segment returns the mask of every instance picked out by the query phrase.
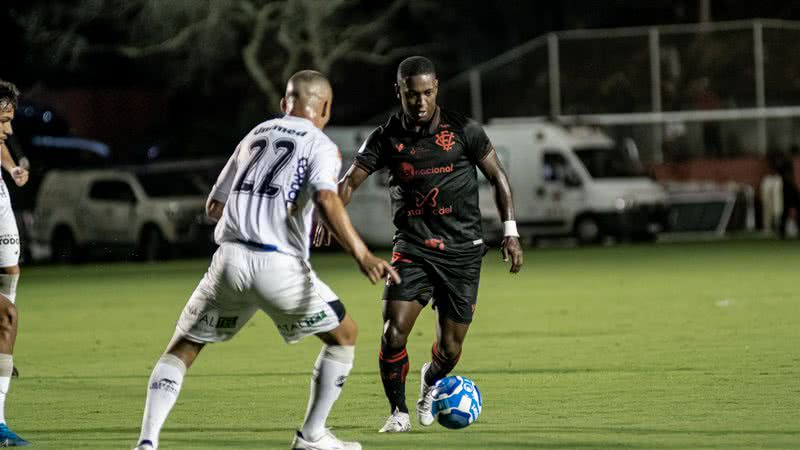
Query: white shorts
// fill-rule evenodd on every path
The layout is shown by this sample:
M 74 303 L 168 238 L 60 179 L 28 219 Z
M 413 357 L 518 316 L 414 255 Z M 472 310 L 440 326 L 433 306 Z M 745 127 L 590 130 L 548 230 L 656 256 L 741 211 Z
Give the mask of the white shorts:
M 286 342 L 293 343 L 309 335 L 330 331 L 338 326 L 344 315 L 344 309 L 331 289 L 319 279 L 306 261 L 286 254 L 254 250 L 242 244 L 224 242 L 215 253 L 208 270 L 188 301 L 177 323 L 177 330 L 190 340 L 205 343 L 225 341 L 234 336 L 259 309 L 270 316 Z
M 18 228 L 5 184 L 0 181 L 0 267 L 12 267 L 18 265 L 20 250 L 20 244 Z

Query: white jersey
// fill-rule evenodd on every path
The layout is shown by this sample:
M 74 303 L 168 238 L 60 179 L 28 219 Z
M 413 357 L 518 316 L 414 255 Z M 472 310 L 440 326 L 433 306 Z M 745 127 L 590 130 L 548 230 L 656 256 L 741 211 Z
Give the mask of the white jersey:
M 337 191 L 336 185 L 341 166 L 341 156 L 335 144 L 308 119 L 291 116 L 265 121 L 256 127 L 241 141 L 218 178 L 209 197 L 225 203 L 223 215 L 215 230 L 215 241 L 219 244 L 226 242 L 241 242 L 305 259 L 309 257 L 309 251 L 313 204 L 311 200 L 314 193 L 322 189 Z
M 0 267 L 6 267 L 17 266 L 19 259 L 20 247 L 19 234 L 11 203 L 8 189 L 2 174 L 0 174 Z M 4 170 L 0 169 L 1 173 Z

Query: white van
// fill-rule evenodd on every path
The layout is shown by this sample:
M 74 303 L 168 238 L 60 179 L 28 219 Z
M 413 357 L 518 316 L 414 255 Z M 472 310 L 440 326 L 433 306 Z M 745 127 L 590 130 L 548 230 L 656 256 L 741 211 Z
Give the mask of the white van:
M 617 143 L 600 129 L 582 126 L 568 127 L 545 121 L 493 122 L 484 128 L 494 145 L 511 181 L 516 211 L 516 219 L 521 235 L 528 238 L 543 236 L 573 236 L 585 244 L 598 242 L 605 236 L 649 240 L 666 228 L 668 219 L 667 194 L 662 187 L 641 173 L 635 146 L 632 141 Z M 355 192 L 348 211 L 356 227 L 369 245 L 389 245 L 394 231 L 388 189 L 388 177 L 385 171 L 372 176 Z M 331 127 L 325 131 L 339 146 L 343 156 L 343 171 L 348 169 L 361 143 L 375 127 Z M 489 184 L 481 175 L 480 203 L 487 240 L 496 240 L 502 232 L 499 216 Z
M 635 145 L 632 140 L 616 142 L 598 128 L 583 126 L 564 126 L 545 121 L 506 123 L 495 121 L 485 128 L 510 178 L 514 196 L 517 222 L 522 234 L 528 236 L 575 236 L 580 243 L 596 243 L 606 236 L 639 240 L 650 240 L 668 227 L 667 193 L 660 185 L 643 174 Z M 488 185 L 481 193 L 481 207 L 484 217 L 498 217 Z

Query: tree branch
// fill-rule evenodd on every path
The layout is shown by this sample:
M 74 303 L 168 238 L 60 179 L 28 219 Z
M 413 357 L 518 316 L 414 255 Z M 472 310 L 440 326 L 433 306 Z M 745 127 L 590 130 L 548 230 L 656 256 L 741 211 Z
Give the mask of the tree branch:
M 341 59 L 359 61 L 377 65 L 383 65 L 392 63 L 402 57 L 433 52 L 441 48 L 441 44 L 421 44 L 417 45 L 399 47 L 395 48 L 385 53 L 378 53 L 366 51 L 356 50 L 351 51 L 344 55 Z
M 259 88 L 265 95 L 270 103 L 268 108 L 274 108 L 276 100 L 280 98 L 281 96 L 275 85 L 266 73 L 259 60 L 259 54 L 264 37 L 269 28 L 270 23 L 269 19 L 272 14 L 284 5 L 281 1 L 264 5 L 259 11 L 257 15 L 254 29 L 249 42 L 242 50 L 242 55 L 243 61 L 248 72 Z
M 92 45 L 87 47 L 85 51 L 96 53 L 103 52 L 115 52 L 132 59 L 148 57 L 156 54 L 174 51 L 178 50 L 188 43 L 192 37 L 204 27 L 205 22 L 197 22 L 189 25 L 179 31 L 176 35 L 158 43 L 140 47 L 134 46 L 102 45 Z

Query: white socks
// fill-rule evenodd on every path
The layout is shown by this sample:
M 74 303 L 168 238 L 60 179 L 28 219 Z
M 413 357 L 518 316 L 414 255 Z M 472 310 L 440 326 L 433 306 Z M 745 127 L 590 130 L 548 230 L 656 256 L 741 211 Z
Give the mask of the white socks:
M 10 383 L 13 367 L 13 359 L 12 355 L 6 354 L 0 354 L 0 423 L 6 423 L 4 412 L 4 406 Z
M 305 440 L 313 442 L 318 440 L 325 434 L 325 422 L 335 402 L 339 396 L 348 374 L 353 366 L 354 354 L 354 346 L 332 346 L 324 345 L 316 361 L 310 387 L 310 396 L 302 433 Z
M 139 444 L 149 442 L 154 448 L 158 448 L 158 437 L 162 427 L 179 394 L 186 370 L 186 366 L 181 359 L 171 354 L 167 353 L 160 358 L 153 370 L 148 385 L 148 391 L 139 441 Z

